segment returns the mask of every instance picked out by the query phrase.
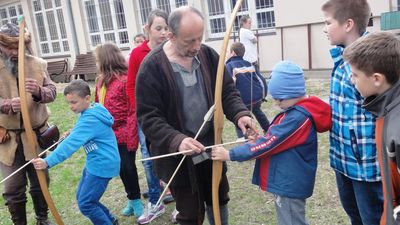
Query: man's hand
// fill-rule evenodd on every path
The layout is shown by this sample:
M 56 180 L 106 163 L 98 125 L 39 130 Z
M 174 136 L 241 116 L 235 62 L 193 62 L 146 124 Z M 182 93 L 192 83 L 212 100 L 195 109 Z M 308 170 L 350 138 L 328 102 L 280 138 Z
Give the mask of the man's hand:
M 205 148 L 201 143 L 196 140 L 192 138 L 189 137 L 184 139 L 183 140 L 180 145 L 178 151 L 182 151 L 193 150 L 192 152 L 185 154 L 187 155 L 191 155 L 195 153 L 201 153 Z
M 26 91 L 37 97 L 41 97 L 39 96 L 40 94 L 40 87 L 37 81 L 37 80 L 30 78 L 26 78 L 25 83 Z
M 11 100 L 11 104 L 12 110 L 13 112 L 17 113 L 21 111 L 21 106 L 20 97 L 15 97 L 17 98 L 12 98 Z
M 225 148 L 221 147 L 215 147 L 212 149 L 211 156 L 212 160 L 227 161 L 231 160 L 230 159 L 230 156 L 228 151 Z
M 32 162 L 35 168 L 35 169 L 40 170 L 46 169 L 48 166 L 48 165 L 44 159 L 40 158 L 37 158 L 32 161 Z
M 244 117 L 239 118 L 238 122 L 238 126 L 241 130 L 243 134 L 249 133 L 249 131 L 247 130 L 250 129 L 250 130 L 254 132 L 251 132 L 250 133 L 258 133 L 257 131 L 256 124 L 257 124 L 255 120 L 248 116 L 242 116 Z M 255 135 L 250 135 L 253 136 Z

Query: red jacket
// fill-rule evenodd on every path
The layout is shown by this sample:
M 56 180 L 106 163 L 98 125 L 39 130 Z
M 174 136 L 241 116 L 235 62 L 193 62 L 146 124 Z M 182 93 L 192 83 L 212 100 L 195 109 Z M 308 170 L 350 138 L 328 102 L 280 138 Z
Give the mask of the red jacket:
M 151 50 L 148 46 L 148 40 L 147 40 L 137 47 L 133 49 L 130 55 L 128 69 L 128 74 L 126 90 L 130 103 L 131 107 L 133 107 L 136 113 L 136 93 L 135 95 L 136 86 L 135 88 L 136 82 L 136 77 L 142 62 L 145 57 Z
M 136 115 L 135 116 L 136 110 L 133 110 L 130 106 L 126 92 L 127 76 L 125 73 L 117 77 L 114 76 L 110 81 L 107 87 L 107 90 L 104 102 L 104 106 L 110 113 L 114 118 L 114 123 L 112 127 L 116 136 L 118 144 L 126 144 L 129 151 L 136 151 L 138 146 L 137 124 Z M 99 103 L 100 85 L 101 81 L 96 83 L 95 101 Z

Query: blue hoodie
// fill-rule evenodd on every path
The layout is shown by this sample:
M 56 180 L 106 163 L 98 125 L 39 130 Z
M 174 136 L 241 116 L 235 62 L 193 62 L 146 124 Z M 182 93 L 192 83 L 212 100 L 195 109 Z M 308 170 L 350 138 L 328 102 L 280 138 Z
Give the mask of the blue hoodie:
M 59 144 L 52 154 L 45 158 L 49 168 L 50 168 L 64 161 L 77 151 L 82 146 L 87 156 L 85 164 L 86 170 L 91 174 L 100 177 L 107 178 L 111 178 L 119 175 L 120 167 L 120 158 L 118 150 L 116 138 L 112 129 L 112 125 L 114 121 L 110 113 L 101 104 L 95 103 L 82 112 L 77 122 L 66 139 Z

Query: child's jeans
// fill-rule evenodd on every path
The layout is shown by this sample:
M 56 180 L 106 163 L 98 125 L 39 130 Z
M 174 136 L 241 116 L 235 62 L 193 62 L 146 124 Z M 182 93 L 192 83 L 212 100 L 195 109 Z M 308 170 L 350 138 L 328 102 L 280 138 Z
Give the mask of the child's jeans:
M 104 178 L 89 174 L 84 168 L 82 175 L 78 188 L 76 196 L 79 208 L 83 215 L 89 218 L 91 222 L 95 225 L 112 225 L 112 221 L 114 220 L 114 217 L 105 206 L 100 203 L 99 201 L 106 189 L 110 178 Z
M 308 225 L 308 223 L 305 217 L 305 213 L 306 199 L 299 199 L 289 198 L 277 195 L 274 195 L 275 199 L 275 208 L 276 208 L 278 224 L 281 225 Z
M 380 219 L 383 211 L 383 201 L 382 182 L 369 182 L 352 180 L 341 173 L 335 171 L 337 185 L 341 202 L 344 209 L 348 215 L 351 221 L 351 225 L 375 225 L 380 223 Z
M 152 204 L 156 204 L 161 194 L 161 189 L 160 182 L 159 178 L 156 177 L 153 171 L 153 162 L 150 160 L 146 161 L 142 161 L 145 172 L 148 187 L 149 193 L 149 200 Z M 138 135 L 141 148 L 142 159 L 148 158 L 150 157 L 149 152 L 146 146 L 145 136 L 139 124 L 138 125 Z

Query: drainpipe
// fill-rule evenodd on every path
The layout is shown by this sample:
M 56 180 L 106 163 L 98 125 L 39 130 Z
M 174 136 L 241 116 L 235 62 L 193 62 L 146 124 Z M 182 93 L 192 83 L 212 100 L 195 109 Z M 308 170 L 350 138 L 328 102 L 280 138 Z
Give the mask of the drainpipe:
M 283 42 L 284 36 L 284 31 L 283 27 L 279 28 L 281 29 L 281 41 L 280 39 L 281 43 L 281 60 L 284 60 L 284 40 Z
M 308 66 L 310 71 L 312 68 L 312 50 L 311 33 L 311 26 L 309 23 L 307 26 L 307 30 L 308 36 L 307 34 L 308 42 L 308 61 L 309 65 Z
M 75 23 L 73 15 L 72 10 L 71 0 L 67 0 L 67 9 L 68 15 L 70 19 L 70 26 L 72 33 L 72 37 L 74 45 L 75 55 L 78 55 L 80 52 L 77 37 L 77 33 L 75 27 Z

